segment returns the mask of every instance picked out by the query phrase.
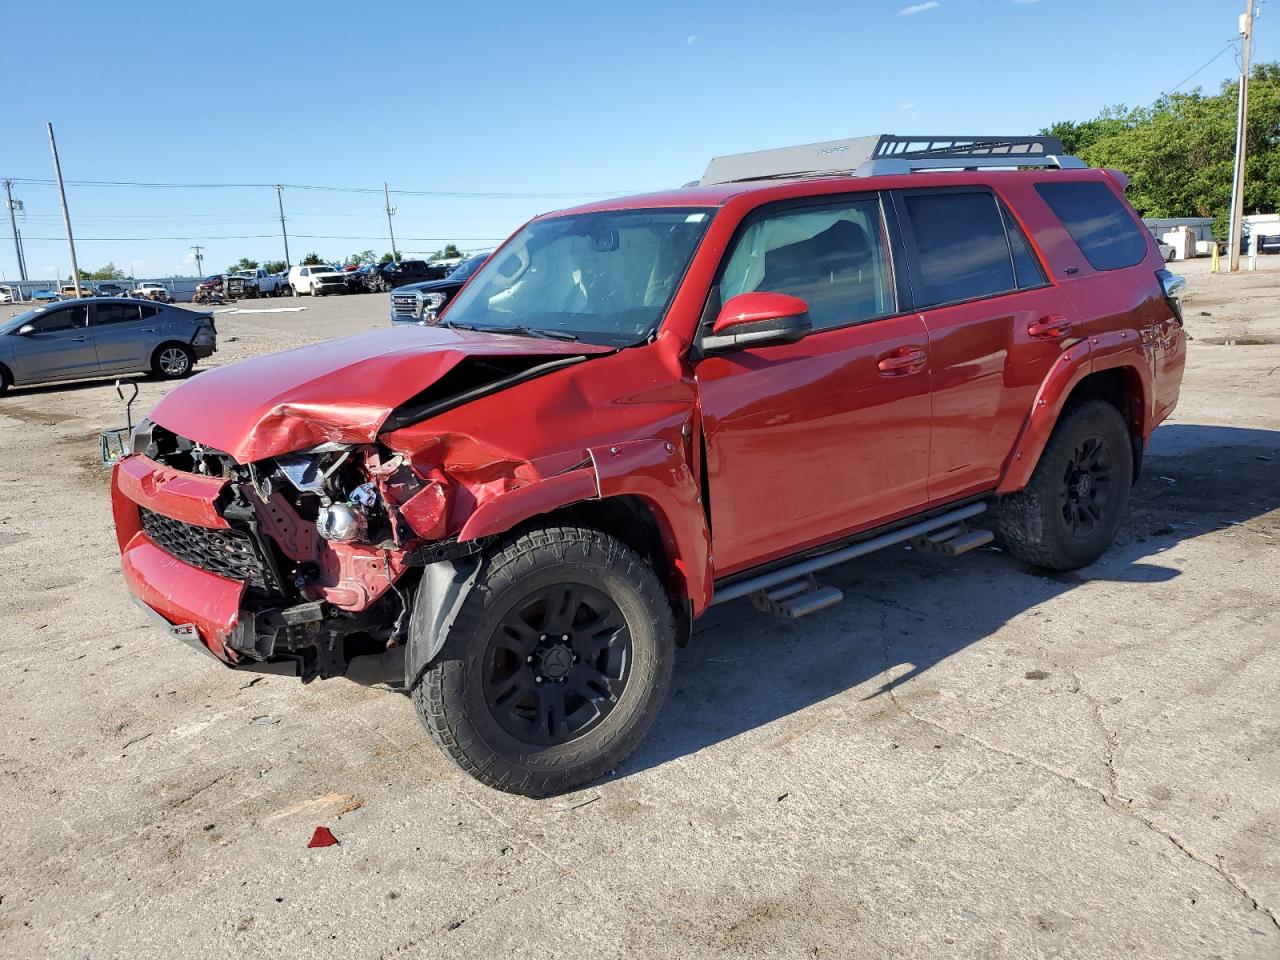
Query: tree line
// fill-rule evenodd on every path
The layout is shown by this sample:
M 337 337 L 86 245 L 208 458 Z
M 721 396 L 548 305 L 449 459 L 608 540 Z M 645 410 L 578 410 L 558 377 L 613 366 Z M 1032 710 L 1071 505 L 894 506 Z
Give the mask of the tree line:
M 1204 93 L 1200 88 L 1184 93 L 1166 93 L 1149 106 L 1132 108 L 1121 105 L 1109 107 L 1090 120 L 1057 122 L 1040 132 L 1061 139 L 1065 150 L 1092 166 L 1118 169 L 1131 178 L 1127 196 L 1142 217 L 1211 217 L 1217 236 L 1225 237 L 1229 211 L 1234 155 L 1238 84 L 1227 80 L 1216 93 Z M 1263 62 L 1253 67 L 1249 88 L 1248 148 L 1244 200 L 1244 213 L 1272 213 L 1280 209 L 1280 62 Z

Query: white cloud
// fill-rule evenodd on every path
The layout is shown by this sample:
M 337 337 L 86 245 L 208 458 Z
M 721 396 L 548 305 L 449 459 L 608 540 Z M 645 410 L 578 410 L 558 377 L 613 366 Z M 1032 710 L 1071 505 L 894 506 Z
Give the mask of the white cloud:
M 907 6 L 898 11 L 900 16 L 908 16 L 939 8 L 941 4 L 936 0 L 925 0 L 925 2 L 918 3 Z
M 911 100 L 902 102 L 898 106 L 899 110 L 905 112 L 914 110 L 916 106 L 915 101 Z
M 696 35 L 689 35 L 686 40 L 686 44 L 689 46 L 693 46 L 696 43 L 697 37 Z

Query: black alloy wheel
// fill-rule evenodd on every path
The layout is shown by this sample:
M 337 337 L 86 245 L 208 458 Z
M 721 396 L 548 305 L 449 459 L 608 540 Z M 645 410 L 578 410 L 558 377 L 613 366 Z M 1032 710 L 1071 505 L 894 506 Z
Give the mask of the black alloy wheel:
M 539 588 L 516 601 L 503 617 L 489 640 L 485 658 L 485 700 L 496 723 L 515 738 L 539 746 L 557 746 L 582 736 L 606 718 L 617 703 L 629 679 L 632 655 L 629 628 L 614 603 L 604 594 L 584 584 L 561 584 Z
M 1082 538 L 1091 536 L 1101 523 L 1109 508 L 1112 485 L 1113 459 L 1105 437 L 1095 434 L 1085 438 L 1076 444 L 1064 469 L 1061 496 L 1061 508 L 1064 519 L 1073 537 Z

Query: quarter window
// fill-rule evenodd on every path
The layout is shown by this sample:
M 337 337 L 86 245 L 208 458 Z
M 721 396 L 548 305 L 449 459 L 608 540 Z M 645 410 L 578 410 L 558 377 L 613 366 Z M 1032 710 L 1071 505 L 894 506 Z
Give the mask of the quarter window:
M 902 198 L 913 235 L 916 255 L 911 276 L 918 308 L 993 296 L 1016 289 L 1013 261 L 1001 216 L 993 195 L 986 192 L 947 192 L 943 193 L 906 193 Z
M 1148 251 L 1148 239 L 1114 193 L 1102 182 L 1077 182 L 1037 183 L 1036 190 L 1059 219 L 1095 270 L 1119 269 L 1135 265 L 1144 259 Z
M 813 329 L 831 328 L 891 314 L 897 309 L 878 199 L 864 199 L 833 205 L 796 209 L 766 215 L 752 223 L 742 235 L 727 262 L 720 285 L 720 303 L 742 293 L 762 291 L 787 293 L 807 301 Z
M 1001 211 L 1006 228 L 1014 265 L 1016 283 L 1019 289 L 1033 288 L 1047 283 L 1047 278 L 1040 263 L 1031 249 L 1026 237 L 1007 209 L 1002 204 Z

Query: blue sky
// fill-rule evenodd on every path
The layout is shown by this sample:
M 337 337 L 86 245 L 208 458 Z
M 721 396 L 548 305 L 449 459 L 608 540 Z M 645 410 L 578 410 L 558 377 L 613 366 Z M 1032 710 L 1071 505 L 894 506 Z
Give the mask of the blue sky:
M 1108 103 L 1146 104 L 1220 51 L 1234 36 L 1243 0 L 851 0 L 843 2 L 446 3 L 217 3 L 43 3 L 9 0 L 0 50 L 0 177 L 52 178 L 45 122 L 53 120 L 68 180 L 329 185 L 513 196 L 394 196 L 398 247 L 429 252 L 451 239 L 471 248 L 506 235 L 530 216 L 602 194 L 655 190 L 695 179 L 714 154 L 876 133 L 1030 133 L 1058 119 L 1086 119 Z M 81 266 L 97 267 L 109 260 L 139 276 L 194 271 L 188 247 L 203 244 L 209 273 L 240 257 L 282 258 L 275 194 L 270 188 L 144 188 L 71 185 L 67 189 Z M 367 247 L 388 250 L 381 194 L 286 189 L 292 259 L 313 250 L 333 260 Z M 55 188 L 19 182 L 27 263 L 34 278 L 70 273 Z M 1279 5 L 1257 22 L 1255 59 L 1280 59 Z M 1229 50 L 1186 85 L 1214 88 L 1238 69 Z M 8 221 L 0 223 L 0 273 L 17 276 Z

